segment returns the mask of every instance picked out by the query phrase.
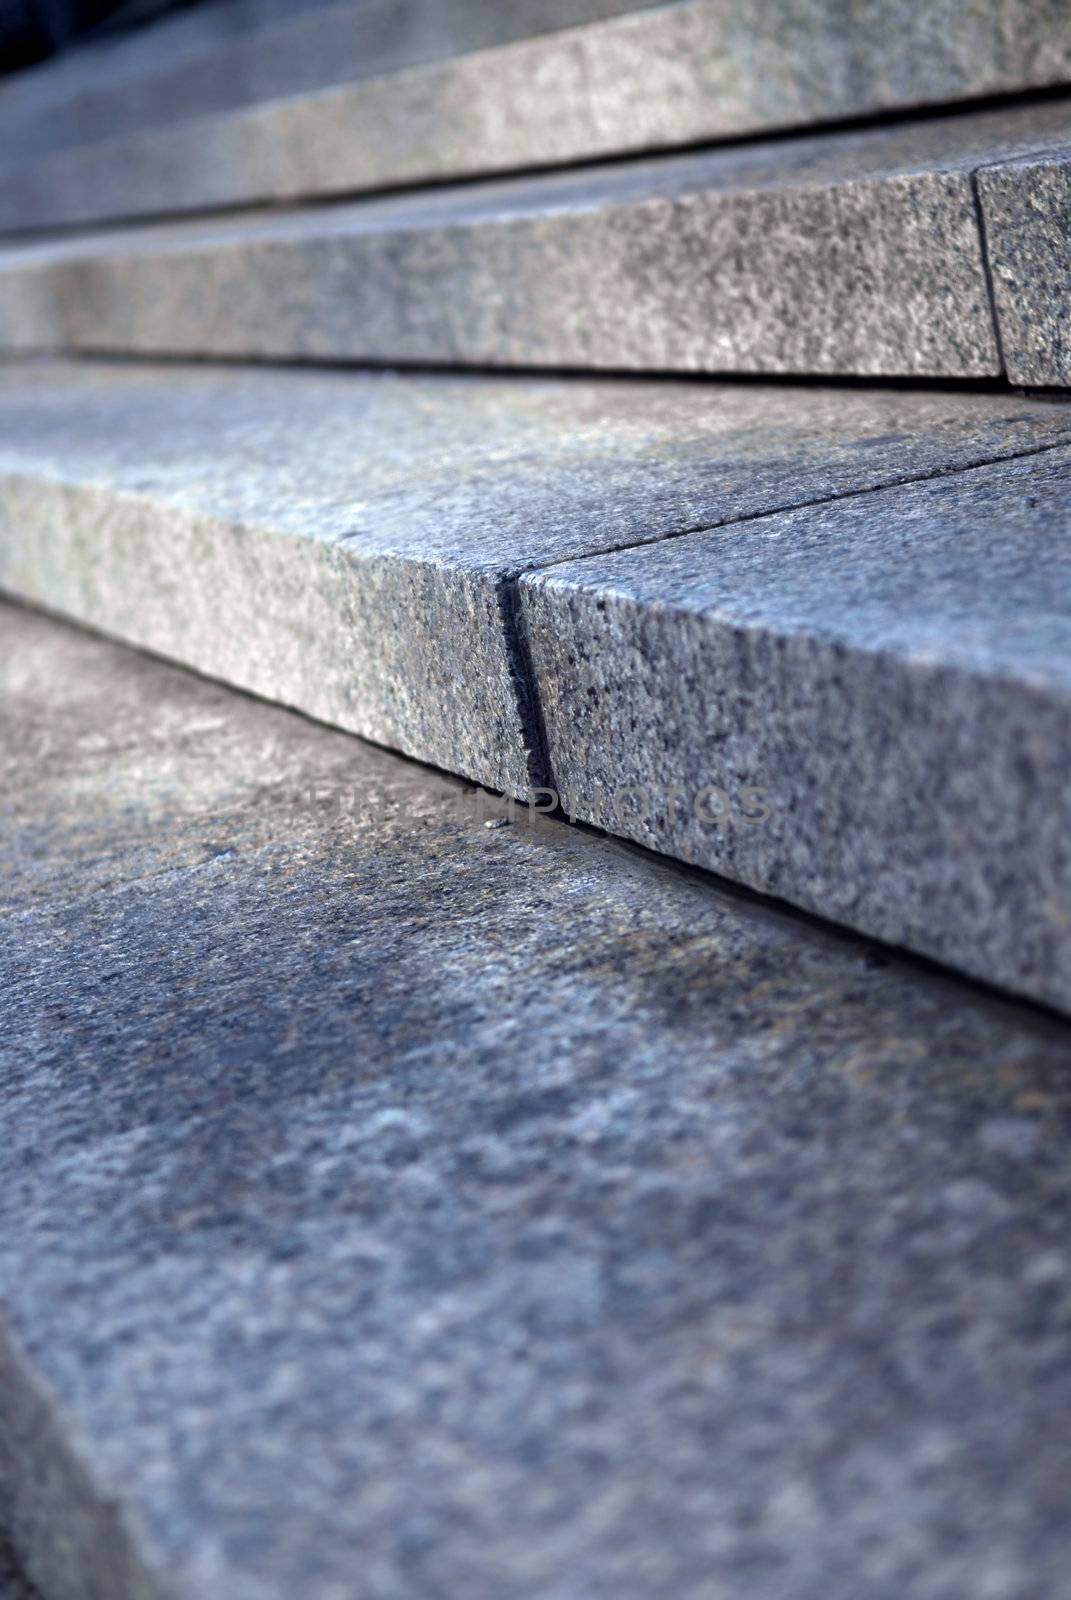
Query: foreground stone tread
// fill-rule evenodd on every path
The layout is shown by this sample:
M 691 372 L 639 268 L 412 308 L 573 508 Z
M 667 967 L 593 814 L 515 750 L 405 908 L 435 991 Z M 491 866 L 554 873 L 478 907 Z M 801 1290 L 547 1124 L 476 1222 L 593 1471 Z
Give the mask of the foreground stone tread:
M 1068 441 L 1071 416 L 1056 405 L 1007 396 L 692 386 L 668 383 L 453 378 L 44 363 L 0 371 L 0 587 L 208 673 L 515 795 L 543 777 L 510 611 L 510 584 L 523 569 Z
M 283 212 L 122 230 L 11 248 L 0 257 L 0 348 L 636 370 L 984 377 L 1001 373 L 973 176 L 980 166 L 1068 140 L 1071 112 L 1062 104 L 820 137 Z
M 1071 1010 L 1071 834 L 1067 766 L 1071 743 L 1071 452 L 1060 451 L 773 516 L 523 577 L 521 601 L 555 784 L 582 818 L 1055 1006 Z M 695 804 L 708 784 L 725 793 Z
M 1056 1485 L 1067 1467 L 1065 1347 L 1071 1321 L 1066 1029 L 554 823 L 487 825 L 459 788 L 379 751 L 42 618 L 4 608 L 0 628 L 0 715 L 6 720 L 3 847 L 22 884 L 0 930 L 6 1020 L 0 1051 L 6 1134 L 0 1149 L 0 1484 L 47 1600 L 187 1600 L 485 1593 L 517 1600 L 737 1593 L 755 1580 L 789 1600 L 936 1600 L 981 1590 L 1013 1600 L 1062 1594 L 1070 1539 Z M 147 842 L 123 858 L 133 826 Z
M 116 92 L 78 95 L 10 128 L 7 147 L 21 159 L 0 176 L 0 229 L 16 229 L 342 193 L 628 153 L 1064 82 L 1071 76 L 1071 22 L 1059 1 L 1005 0 L 982 15 L 964 0 L 922 6 L 869 3 L 846 12 L 839 0 L 750 3 L 698 0 L 610 17 L 597 14 L 625 6 L 545 5 L 446 8 L 438 25 L 429 7 L 373 7 L 369 17 L 345 7 L 322 7 L 315 18 L 200 57 Z M 423 51 L 451 56 L 376 78 L 375 61 L 404 60 L 407 43 L 411 60 Z M 68 139 L 98 141 L 49 154 L 69 123 Z M 221 110 L 237 94 L 246 104 Z

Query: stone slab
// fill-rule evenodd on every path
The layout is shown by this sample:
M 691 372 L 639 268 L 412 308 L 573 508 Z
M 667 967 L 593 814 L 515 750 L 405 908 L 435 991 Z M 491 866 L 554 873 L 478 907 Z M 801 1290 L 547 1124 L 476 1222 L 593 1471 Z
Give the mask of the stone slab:
M 977 377 L 1001 373 L 974 183 L 981 165 L 1065 142 L 1071 134 L 1071 109 L 1064 103 L 854 134 L 817 137 L 289 211 L 110 231 L 13 247 L 0 254 L 0 340 L 10 348 L 554 367 Z
M 541 780 L 535 725 L 512 618 L 514 578 L 522 570 L 838 494 L 947 471 L 1069 440 L 1071 416 L 1061 405 L 1009 396 L 578 381 L 48 363 L 0 369 L 0 587 L 235 684 L 513 794 Z
M 321 8 L 315 18 L 219 54 L 100 96 L 81 96 L 81 147 L 48 155 L 62 132 L 64 107 L 51 104 L 30 132 L 13 128 L 12 162 L 0 178 L 0 229 L 11 230 L 342 193 L 631 153 L 1066 82 L 1071 74 L 1071 16 L 1060 0 L 1004 0 L 980 8 L 970 0 L 895 5 L 875 0 L 846 9 L 842 0 L 693 0 L 607 18 L 608 5 L 473 7 L 470 1 L 437 10 L 428 6 Z M 407 69 L 374 76 L 392 63 Z M 87 122 L 97 141 L 84 146 Z
M 81 41 L 76 54 L 65 53 L 33 69 L 0 81 L 0 140 L 5 160 L 26 160 L 60 148 L 95 143 L 271 99 L 306 95 L 339 83 L 380 77 L 446 58 L 641 8 L 650 0 L 510 0 L 509 5 L 489 5 L 480 0 L 301 0 L 215 0 L 210 4 L 178 9 L 142 26 Z M 1037 81 L 1051 81 L 1062 53 L 1057 41 L 1047 63 L 1037 58 L 1037 41 L 1022 51 L 995 43 L 981 52 L 998 74 L 1024 72 Z
M 1071 222 L 1071 146 L 1059 151 L 986 168 L 978 174 L 978 189 L 985 219 L 986 235 L 1002 347 L 1009 377 L 1013 382 L 1036 386 L 1066 386 L 1071 384 L 1071 354 L 1067 334 L 1067 309 L 1071 295 L 1071 271 L 1067 244 Z
M 550 781 L 586 820 L 1062 1009 L 1071 1009 L 1071 794 L 1067 783 L 1071 735 L 1071 453 L 1058 452 L 768 517 L 522 578 L 521 605 L 549 753 Z
M 559 823 L 521 817 L 492 828 L 455 785 L 387 754 L 45 619 L 2 609 L 0 714 L 6 722 L 2 849 L 27 889 L 1 921 L 5 1134 L 0 1155 L 0 1479 L 23 1551 L 48 1600 L 304 1600 L 485 1594 L 512 1600 L 733 1596 L 757 1586 L 786 1600 L 1059 1599 L 1071 1548 L 1064 1506 L 1071 1280 L 1066 1026 Z M 133 824 L 146 824 L 159 858 L 121 854 Z M 22 739 L 27 726 L 46 736 L 47 761 Z M 120 863 L 102 884 L 93 847 Z
M 1071 109 L 1059 104 L 854 134 L 818 137 L 283 212 L 128 229 L 14 247 L 0 255 L 0 338 L 6 348 L 156 353 L 606 369 L 979 377 L 1001 373 L 973 182 L 978 166 L 1069 138 Z M 30 292 L 38 297 L 32 319 L 22 309 Z

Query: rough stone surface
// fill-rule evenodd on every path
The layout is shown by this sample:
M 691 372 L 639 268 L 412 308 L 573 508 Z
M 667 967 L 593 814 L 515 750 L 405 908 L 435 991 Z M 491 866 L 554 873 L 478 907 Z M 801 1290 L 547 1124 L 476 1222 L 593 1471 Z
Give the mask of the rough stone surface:
M 118 231 L 10 249 L 0 257 L 0 335 L 10 350 L 47 347 L 103 351 L 596 368 L 976 377 L 1001 371 L 971 175 L 979 164 L 1069 137 L 1071 112 L 1063 105 L 822 137 L 285 212 Z M 23 298 L 31 289 L 49 303 L 48 329 L 37 314 L 22 332 Z
M 269 99 L 301 95 L 339 83 L 379 76 L 454 55 L 640 8 L 649 0 L 510 0 L 506 6 L 476 0 L 306 0 L 297 8 L 292 0 L 219 0 L 162 16 L 151 25 L 81 41 L 77 54 L 66 53 L 0 82 L 0 134 L 4 158 L 22 161 L 60 147 L 93 143 Z M 983 45 L 971 66 L 971 50 L 962 57 L 964 74 L 990 69 L 1004 78 L 1024 73 L 1034 82 L 1051 81 L 1061 59 L 1060 26 L 1055 25 L 1047 61 L 1037 54 L 1036 44 Z
M 271 78 L 216 53 L 106 97 L 80 95 L 82 124 L 97 110 L 99 142 L 49 155 L 73 110 L 51 99 L 46 121 L 12 129 L 19 161 L 0 176 L 0 228 L 15 229 L 359 190 L 592 158 L 1062 82 L 1071 75 L 1071 19 L 1061 0 L 1008 0 L 980 9 L 969 0 L 891 6 L 884 0 L 846 7 L 842 0 L 691 1 L 608 18 L 598 13 L 625 6 L 525 7 L 446 7 L 440 16 L 424 7 L 368 8 L 370 15 L 354 18 L 349 8 L 322 8 L 315 20 L 255 38 L 243 50 L 287 78 L 286 99 L 252 104 L 272 92 Z M 171 103 L 184 119 L 131 136 L 139 115 L 159 124 Z M 230 78 L 243 108 L 205 118 L 194 113 L 226 102 Z M 420 55 L 446 54 L 448 40 L 453 58 L 415 65 Z M 409 69 L 375 79 L 374 70 L 408 62 Z M 475 44 L 499 46 L 458 58 L 456 51 Z M 312 94 L 294 92 L 310 74 L 312 51 Z M 547 27 L 580 20 L 582 25 L 547 33 Z
M 525 577 L 520 593 L 555 784 L 585 819 L 1063 1009 L 1071 1009 L 1071 792 L 1067 783 L 1071 732 L 1071 455 L 1062 452 L 784 514 Z M 725 794 L 699 798 L 710 784 Z
M 814 160 L 815 150 L 778 151 L 763 187 L 721 188 L 719 179 L 761 180 L 752 151 L 672 159 L 665 163 L 381 200 L 273 217 L 198 224 L 10 252 L 0 259 L 0 327 L 15 327 L 15 349 L 40 347 L 36 323 L 23 334 L 7 299 L 41 278 L 52 307 L 51 347 L 74 350 L 624 369 L 986 375 L 999 369 L 970 181 L 964 175 L 886 175 L 853 181 L 773 182 L 783 163 Z
M 1070 1310 L 1067 1027 L 743 899 L 704 880 L 551 822 L 486 824 L 450 784 L 384 753 L 30 614 L 4 610 L 0 636 L 5 797 L 3 848 L 23 883 L 0 927 L 6 1006 L 0 1057 L 6 1132 L 0 1147 L 0 1475 L 23 1549 L 49 1600 L 329 1600 L 483 1594 L 514 1600 L 775 1594 L 787 1600 L 1060 1600 L 1071 1549 L 1065 1506 Z
M 509 582 L 521 570 L 806 501 L 959 467 L 1069 440 L 1071 414 L 1058 405 L 1004 396 L 710 387 L 608 380 L 579 382 L 40 364 L 0 372 L 0 587 L 435 764 L 518 794 L 532 779 L 530 724 L 511 639 Z
M 1071 230 L 1071 150 L 988 168 L 978 174 L 1001 341 L 1009 377 L 1013 382 L 1038 386 L 1071 385 L 1071 344 L 1068 339 L 1067 312 L 1071 291 L 1068 239 Z

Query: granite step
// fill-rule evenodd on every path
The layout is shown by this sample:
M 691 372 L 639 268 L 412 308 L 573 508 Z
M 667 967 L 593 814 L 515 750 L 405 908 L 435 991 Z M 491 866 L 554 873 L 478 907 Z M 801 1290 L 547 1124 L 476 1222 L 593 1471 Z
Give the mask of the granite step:
M 516 379 L 59 361 L 0 367 L 0 583 L 9 591 L 451 771 L 517 795 L 531 779 L 539 754 L 511 617 L 519 573 L 625 546 L 1071 442 L 1071 411 L 1061 404 L 1007 395 L 686 384 L 615 379 Z
M 1071 150 L 1065 149 L 986 166 L 978 175 L 978 193 L 984 213 L 994 298 L 1008 374 L 1014 383 L 1041 387 L 1071 385 L 1071 351 L 1066 332 L 1067 309 L 1071 301 L 1071 267 L 1067 246 L 1071 208 Z
M 1071 137 L 1071 105 L 1062 104 L 779 143 L 282 212 L 118 230 L 9 248 L 0 255 L 0 348 L 557 368 L 994 378 L 1016 357 L 1014 323 L 997 336 L 976 189 L 978 169 L 1019 156 L 1064 148 Z M 1029 273 L 1019 287 L 1028 308 L 1036 286 Z
M 1065 1591 L 1071 1533 L 1056 1486 L 1065 1472 L 1068 1300 L 1067 1025 L 735 895 L 712 882 L 552 820 L 482 815 L 463 786 L 350 738 L 37 615 L 0 609 L 0 700 L 6 914 L 1 918 L 3 1135 L 0 1157 L 0 1498 L 44 1600 L 341 1600 L 479 1594 L 509 1600 L 773 1593 L 788 1600 L 939 1600 L 965 1594 L 1055 1600 Z
M 55 362 L 0 372 L 0 586 L 14 594 L 492 788 L 548 806 L 558 794 L 576 815 L 1057 1007 L 1071 1008 L 1071 896 L 1066 857 L 1070 592 L 1064 555 L 1071 412 L 1063 402 L 993 394 L 311 372 Z
M 292 0 L 213 0 L 212 4 L 179 9 L 139 27 L 82 41 L 76 53 L 63 53 L 38 67 L 0 80 L 0 136 L 4 159 L 28 160 L 60 149 L 95 144 L 269 101 L 311 95 L 341 83 L 385 77 L 461 55 L 648 7 L 651 0 L 510 0 L 508 5 L 488 5 L 485 0 Z M 975 80 L 1003 89 L 1056 82 L 1061 76 L 1060 24 L 1050 18 L 1053 52 L 1048 67 L 1038 53 L 1043 50 L 1025 5 L 1019 20 L 1022 45 L 990 35 L 986 42 L 949 46 L 949 76 L 961 75 L 966 93 Z
M 115 83 L 115 48 L 103 89 L 92 90 L 93 62 L 82 70 L 91 82 L 79 92 L 77 69 L 67 101 L 46 87 L 6 124 L 0 87 L 0 131 L 9 154 L 0 182 L 0 231 L 329 195 L 614 156 L 1059 84 L 1071 81 L 1071 16 L 1064 5 L 1015 0 L 980 10 L 971 0 L 844 7 L 843 1 L 687 0 L 643 10 L 620 3 L 537 0 L 504 6 L 410 2 L 406 4 L 320 7 L 313 18 L 259 33 Z
M 1067 1011 L 1071 1003 L 1071 450 L 1061 450 L 765 517 L 639 549 L 581 561 L 520 579 L 522 613 L 547 744 L 550 783 L 583 819 Z

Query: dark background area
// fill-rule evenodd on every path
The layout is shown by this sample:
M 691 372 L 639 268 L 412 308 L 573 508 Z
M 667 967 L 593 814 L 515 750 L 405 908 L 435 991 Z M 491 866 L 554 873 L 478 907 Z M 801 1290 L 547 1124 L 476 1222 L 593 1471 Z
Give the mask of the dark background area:
M 164 13 L 197 4 L 199 0 L 0 0 L 0 74 L 6 74 L 46 58 L 86 36 L 130 28 Z

